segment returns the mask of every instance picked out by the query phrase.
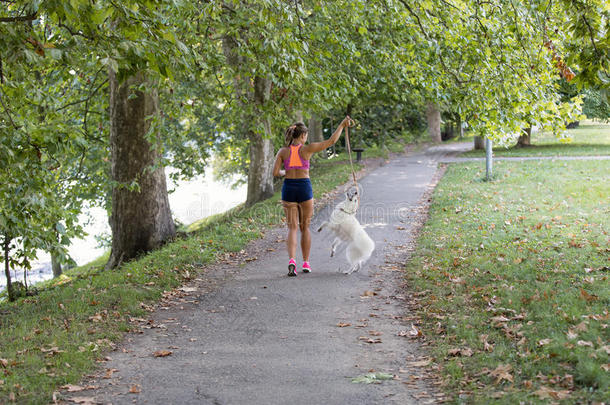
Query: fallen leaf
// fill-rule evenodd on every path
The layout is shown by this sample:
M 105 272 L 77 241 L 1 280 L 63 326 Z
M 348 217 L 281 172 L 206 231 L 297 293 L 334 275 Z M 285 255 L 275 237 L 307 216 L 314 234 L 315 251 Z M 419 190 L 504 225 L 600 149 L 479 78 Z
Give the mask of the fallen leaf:
M 94 397 L 73 397 L 68 399 L 73 402 L 78 404 L 89 405 L 94 405 L 98 403 L 95 399 Z
M 423 336 L 423 334 L 420 329 L 418 329 L 412 322 L 411 327 L 411 328 L 408 333 L 411 338 L 417 338 Z
M 461 355 L 467 357 L 471 357 L 473 354 L 473 350 L 470 348 L 466 347 L 462 349 L 461 350 Z
M 178 289 L 183 292 L 195 292 L 199 290 L 195 287 L 182 287 Z
M 382 343 L 382 340 L 379 338 L 371 338 L 364 336 L 360 336 L 359 339 L 367 343 L 373 344 L 378 343 Z
M 100 314 L 98 313 L 93 316 L 90 316 L 88 319 L 93 322 L 101 322 L 103 320 L 103 316 Z
M 496 316 L 491 318 L 492 321 L 498 323 L 502 323 L 510 321 L 510 319 L 503 316 Z
M 108 379 L 112 378 L 112 374 L 117 371 L 119 370 L 117 369 L 116 369 L 110 368 L 112 369 L 107 369 L 105 375 L 103 377 L 104 379 Z
M 351 326 L 351 323 L 340 322 L 335 326 L 340 327 L 346 327 Z
M 140 393 L 141 391 L 138 385 L 134 384 L 133 383 L 130 387 L 129 392 L 132 393 Z
M 595 295 L 593 295 L 588 293 L 583 289 L 582 288 L 580 289 L 581 295 L 587 302 L 590 302 L 595 301 L 599 298 Z
M 407 364 L 414 367 L 424 367 L 430 364 L 431 363 L 431 359 L 425 359 L 427 360 L 423 360 L 412 362 L 408 362 Z
M 593 343 L 589 341 L 579 340 L 578 342 L 577 340 L 577 345 L 581 346 L 594 347 L 594 345 Z
M 511 369 L 512 371 L 512 366 L 509 364 L 505 365 L 499 364 L 496 369 L 490 372 L 489 375 L 496 378 L 495 384 L 501 383 L 504 380 L 511 382 L 513 382 L 513 377 L 510 373 Z
M 153 353 L 154 357 L 166 357 L 172 354 L 174 352 L 167 350 L 158 350 Z
M 608 364 L 602 364 L 601 367 L 604 371 L 609 372 L 610 370 L 610 363 L 606 363 Z
M 67 384 L 69 385 L 64 385 L 60 387 L 60 389 L 65 390 L 69 392 L 77 392 L 85 390 L 86 388 L 82 386 Z
M 369 330 L 369 335 L 374 336 L 379 336 L 383 335 L 383 332 L 371 330 Z
M 377 293 L 372 291 L 367 290 L 363 293 L 362 297 L 368 297 L 377 295 Z
M 362 383 L 366 384 L 375 383 L 379 383 L 384 380 L 390 380 L 394 378 L 394 375 L 387 373 L 378 372 L 374 373 L 369 373 L 358 377 L 352 378 L 352 383 Z
M 483 343 L 484 347 L 484 351 L 491 352 L 493 351 L 494 347 L 495 346 L 487 341 L 488 337 L 488 335 L 486 334 L 481 334 L 479 337 L 480 341 Z
M 549 345 L 547 344 L 551 343 L 552 339 L 548 338 L 544 339 L 542 339 L 538 341 L 538 345 L 540 346 Z
M 586 322 L 584 321 L 583 321 L 577 325 L 573 328 L 576 331 L 580 331 L 582 332 L 587 331 L 588 327 Z
M 571 393 L 567 390 L 554 390 L 550 388 L 545 386 L 541 386 L 538 390 L 534 392 L 541 400 L 546 398 L 558 400 L 568 398 Z

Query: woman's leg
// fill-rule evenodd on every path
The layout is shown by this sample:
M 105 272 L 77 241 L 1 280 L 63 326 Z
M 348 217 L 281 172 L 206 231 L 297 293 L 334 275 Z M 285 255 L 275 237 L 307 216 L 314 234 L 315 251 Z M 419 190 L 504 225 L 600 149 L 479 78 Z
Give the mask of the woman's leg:
M 286 217 L 286 221 L 288 228 L 288 236 L 286 241 L 289 258 L 296 258 L 297 235 L 298 231 L 299 218 L 299 214 L 298 203 L 294 202 L 283 202 L 283 205 Z
M 299 208 L 299 225 L 301 232 L 301 248 L 304 261 L 309 261 L 309 259 L 311 244 L 310 224 L 313 213 L 313 199 L 302 202 L 298 204 Z

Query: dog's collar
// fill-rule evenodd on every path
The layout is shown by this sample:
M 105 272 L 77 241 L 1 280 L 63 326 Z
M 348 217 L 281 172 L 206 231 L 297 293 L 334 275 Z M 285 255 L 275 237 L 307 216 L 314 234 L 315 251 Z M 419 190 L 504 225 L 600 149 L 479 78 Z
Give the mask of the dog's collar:
M 340 210 L 350 215 L 354 215 L 357 210 L 352 211 L 354 212 L 349 212 L 342 208 L 340 208 Z

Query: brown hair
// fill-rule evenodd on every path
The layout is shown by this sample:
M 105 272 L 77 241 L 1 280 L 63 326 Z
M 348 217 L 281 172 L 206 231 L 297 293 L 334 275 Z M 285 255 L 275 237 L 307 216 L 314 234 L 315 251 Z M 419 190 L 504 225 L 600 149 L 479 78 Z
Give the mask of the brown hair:
M 308 128 L 301 122 L 296 122 L 287 128 L 285 135 L 285 142 L 286 146 L 292 145 L 293 140 L 299 138 L 303 134 L 308 132 Z

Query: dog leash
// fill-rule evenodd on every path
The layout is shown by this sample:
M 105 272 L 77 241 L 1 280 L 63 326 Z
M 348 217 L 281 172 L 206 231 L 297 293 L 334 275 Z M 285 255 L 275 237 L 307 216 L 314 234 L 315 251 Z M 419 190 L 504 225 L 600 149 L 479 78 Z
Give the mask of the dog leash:
M 348 152 L 350 163 L 352 174 L 353 182 L 356 188 L 357 192 L 358 204 L 356 210 L 357 210 L 360 204 L 360 193 L 358 184 L 356 179 L 356 175 L 353 167 L 353 163 L 351 151 L 351 147 L 349 137 L 349 125 L 345 127 L 346 135 L 346 145 Z

